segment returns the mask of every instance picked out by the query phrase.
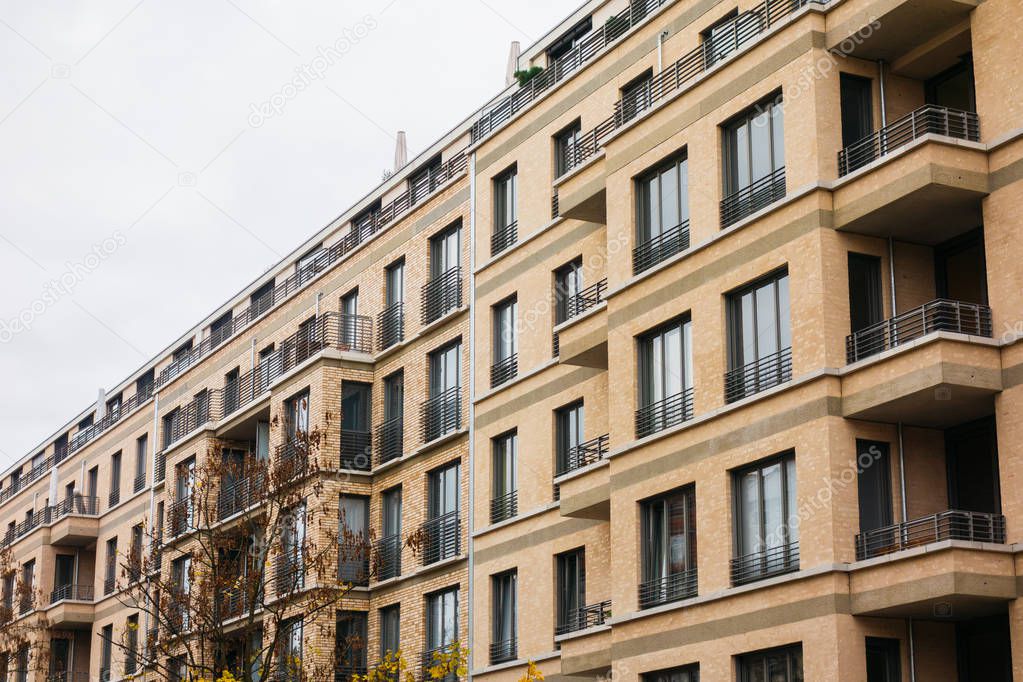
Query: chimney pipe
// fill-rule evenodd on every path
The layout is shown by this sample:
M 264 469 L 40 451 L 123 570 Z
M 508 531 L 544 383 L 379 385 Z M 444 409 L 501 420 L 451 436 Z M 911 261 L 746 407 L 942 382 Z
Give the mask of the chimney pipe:
M 396 145 L 394 161 L 394 172 L 396 173 L 407 164 L 407 141 L 405 131 L 398 131 L 396 141 Z
M 512 41 L 510 48 L 507 67 L 506 80 L 506 85 L 511 85 L 516 81 L 514 74 L 519 69 L 518 65 L 520 56 L 521 49 L 519 41 Z

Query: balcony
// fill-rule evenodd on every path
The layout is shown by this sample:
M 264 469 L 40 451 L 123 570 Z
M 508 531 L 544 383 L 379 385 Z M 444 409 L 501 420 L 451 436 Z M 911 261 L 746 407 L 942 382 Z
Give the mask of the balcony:
M 635 414 L 635 430 L 637 440 L 688 421 L 693 418 L 693 394 L 694 390 L 691 386 L 684 391 L 638 409 Z
M 142 491 L 145 487 L 146 481 L 146 477 L 145 472 L 138 474 L 133 481 L 133 494 Z
M 733 586 L 738 586 L 797 571 L 799 570 L 799 542 L 795 541 L 789 544 L 776 546 L 735 558 L 730 560 L 730 578 Z
M 461 549 L 461 528 L 458 512 L 450 512 L 427 521 L 421 525 L 420 530 L 422 537 L 422 565 L 427 566 L 442 561 L 459 556 Z
M 603 300 L 603 289 L 597 289 L 585 306 L 585 316 L 581 312 L 556 326 L 554 331 L 557 339 L 558 360 L 560 364 L 575 365 L 603 369 L 607 369 L 607 307 Z M 599 296 L 600 300 L 592 300 Z
M 792 369 L 791 348 L 787 348 L 773 354 L 766 356 L 744 366 L 736 368 L 726 372 L 724 379 L 726 403 L 734 402 L 790 381 L 792 377 Z
M 354 586 L 368 586 L 370 579 L 370 546 L 360 538 L 342 540 L 339 548 L 338 579 Z
M 579 467 L 557 474 L 554 483 L 555 494 L 559 502 L 560 516 L 586 519 L 607 521 L 610 517 L 610 468 L 606 459 L 607 445 L 607 437 L 604 436 L 579 445 L 574 454 L 570 450 L 568 465 L 579 464 Z
M 421 406 L 421 435 L 423 443 L 428 443 L 461 429 L 461 386 L 455 386 L 440 393 L 424 402 Z
M 851 364 L 918 339 L 929 334 L 941 331 L 990 338 L 992 334 L 991 310 L 989 306 L 944 299 L 937 299 L 917 308 L 851 334 L 846 339 L 847 363 Z
M 604 625 L 611 616 L 611 600 L 606 600 L 598 603 L 584 606 L 571 613 L 565 615 L 565 620 L 557 625 L 555 629 L 555 637 Z
M 377 351 L 383 351 L 403 341 L 405 332 L 404 302 L 400 302 L 392 305 L 378 314 L 377 325 L 379 331 Z
M 422 307 L 421 316 L 421 324 L 426 325 L 439 319 L 449 312 L 462 307 L 462 279 L 460 266 L 455 266 L 432 280 L 422 287 L 421 294 Z
M 171 538 L 175 538 L 194 529 L 194 511 L 192 499 L 189 497 L 170 504 L 166 511 L 167 517 L 167 523 Z
M 856 557 L 859 561 L 937 542 L 948 540 L 1002 544 L 1006 541 L 1004 516 L 997 514 L 952 510 L 947 510 L 923 518 L 861 533 L 856 536 Z
M 378 424 L 376 431 L 376 467 L 398 459 L 403 456 L 404 426 L 403 414 Z
M 50 598 L 50 604 L 52 605 L 62 601 L 74 601 L 87 602 L 91 603 L 94 599 L 93 585 L 79 585 L 69 584 L 56 587 L 51 593 Z
M 490 387 L 495 388 L 515 378 L 518 371 L 517 352 L 508 357 L 492 365 L 490 369 Z
M 609 434 L 604 434 L 569 449 L 566 455 L 563 470 L 557 472 L 557 476 L 577 470 L 601 460 L 607 455 L 609 442 Z
M 372 554 L 374 563 L 373 570 L 376 581 L 383 581 L 397 577 L 401 575 L 401 558 L 403 543 L 400 535 L 396 534 L 381 538 L 374 545 Z
M 509 248 L 517 242 L 518 233 L 517 228 L 517 221 L 513 221 L 506 226 L 498 228 L 491 236 L 491 257 L 495 256 Z
M 603 302 L 607 287 L 607 279 L 605 278 L 567 298 L 565 302 L 565 319 L 558 323 L 559 325 L 581 315 Z M 558 332 L 553 333 L 553 357 L 560 357 L 560 340 Z
M 274 569 L 274 579 L 275 591 L 278 598 L 290 595 L 303 588 L 305 581 L 305 569 L 301 556 L 290 556 L 283 554 L 277 559 Z
M 51 515 L 50 544 L 55 545 L 76 546 L 89 545 L 97 539 L 99 532 L 99 498 L 76 495 L 71 498 L 67 498 L 51 508 Z
M 632 253 L 633 275 L 637 275 L 676 255 L 690 249 L 690 240 L 689 219 L 663 232 L 634 248 Z
M 265 493 L 265 477 L 261 474 L 245 476 L 237 480 L 226 480 L 219 491 L 217 499 L 217 512 L 218 520 L 222 521 L 246 510 L 257 504 L 262 500 Z
M 641 583 L 638 588 L 638 603 L 640 609 L 646 609 L 697 596 L 697 568 L 692 568 L 681 572 L 671 574 Z
M 144 385 L 137 393 L 107 412 L 104 416 L 85 429 L 78 431 L 68 444 L 66 451 L 55 453 L 53 458 L 55 463 L 63 460 L 67 456 L 76 452 L 120 421 L 134 412 L 152 397 L 153 385 Z
M 156 455 L 156 459 L 154 473 L 154 483 L 164 482 L 166 475 L 166 452 L 161 452 Z
M 517 659 L 517 638 L 513 638 L 497 642 L 492 642 L 489 646 L 489 656 L 490 664 L 492 665 Z
M 347 429 L 342 429 L 341 433 L 340 456 L 340 468 L 344 470 L 368 472 L 372 467 L 372 434 L 368 431 L 359 431 Z
M 515 517 L 518 513 L 518 499 L 517 490 L 490 500 L 490 523 L 495 524 Z
M 605 136 L 610 130 L 609 125 L 594 131 L 569 148 L 567 162 L 573 169 L 556 180 L 555 191 L 558 197 L 558 210 L 561 217 L 605 224 L 607 220 L 607 203 L 606 199 L 607 167 L 603 157 L 598 157 L 581 168 L 583 161 L 595 156 L 598 150 L 594 147 L 596 135 Z
M 726 228 L 758 212 L 776 201 L 783 199 L 786 194 L 785 168 L 782 167 L 722 199 L 719 207 L 721 228 Z

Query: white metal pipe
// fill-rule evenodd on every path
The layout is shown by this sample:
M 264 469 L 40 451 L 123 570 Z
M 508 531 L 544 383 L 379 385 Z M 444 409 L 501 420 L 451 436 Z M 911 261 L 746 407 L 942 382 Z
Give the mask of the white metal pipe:
M 469 384 L 469 398 L 468 415 L 469 431 L 468 454 L 468 482 L 467 529 L 468 577 L 467 612 L 468 616 L 467 631 L 467 643 L 470 659 L 467 669 L 468 682 L 472 682 L 472 657 L 475 650 L 474 643 L 474 543 L 473 533 L 474 525 L 475 478 L 474 471 L 474 419 L 475 381 L 470 375 Z M 475 293 L 476 217 L 475 203 L 476 199 L 476 151 L 469 155 L 468 170 L 470 183 L 469 242 L 470 261 L 469 266 L 469 357 L 475 360 L 475 301 L 471 298 Z

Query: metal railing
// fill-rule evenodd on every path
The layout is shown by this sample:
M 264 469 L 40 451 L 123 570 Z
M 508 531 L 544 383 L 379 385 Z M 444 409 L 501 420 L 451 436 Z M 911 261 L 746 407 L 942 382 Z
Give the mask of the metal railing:
M 285 481 L 302 476 L 310 470 L 310 452 L 312 448 L 311 444 L 300 439 L 296 439 L 285 443 L 279 446 L 276 451 L 278 472 Z
M 766 356 L 744 366 L 733 369 L 725 373 L 724 379 L 725 397 L 726 403 L 730 403 L 792 380 L 792 369 L 791 346 L 770 355 Z
M 397 302 L 380 313 L 377 319 L 378 333 L 378 352 L 404 341 L 404 302 Z
M 112 508 L 119 504 L 120 496 L 119 481 L 111 484 L 115 486 L 110 492 L 108 498 L 108 508 Z
M 517 489 L 506 494 L 490 500 L 490 523 L 498 523 L 507 520 L 516 516 L 518 512 Z
M 517 242 L 517 220 L 499 228 L 491 235 L 491 256 L 493 257 L 502 252 Z
M 48 673 L 46 678 L 47 682 L 90 682 L 90 677 L 88 672 L 58 671 Z
M 489 643 L 489 659 L 491 664 L 495 664 L 512 660 L 517 659 L 517 638 L 512 638 L 501 641 Z
M 365 241 L 408 213 L 425 198 L 424 191 L 434 192 L 447 182 L 466 173 L 468 156 L 462 150 L 437 168 L 430 176 L 425 186 L 421 181 L 416 187 L 407 190 L 359 223 L 343 238 L 328 248 L 324 249 L 310 262 L 287 278 L 277 283 L 272 291 L 250 304 L 249 308 L 235 315 L 228 327 L 230 331 L 219 334 L 217 339 L 209 337 L 160 372 L 156 380 L 156 387 L 161 387 L 194 365 L 226 340 L 248 326 L 258 318 L 302 288 L 320 273 L 330 268 Z
M 555 474 L 559 476 L 587 466 L 602 459 L 607 455 L 609 444 L 609 434 L 604 434 L 569 449 L 565 456 L 565 460 L 562 464 L 564 468 Z
M 564 615 L 564 622 L 558 623 L 555 629 L 555 636 L 579 631 L 602 625 L 611 617 L 611 600 L 606 600 L 598 603 L 584 606 L 570 613 Z
M 301 556 L 291 556 L 283 554 L 277 559 L 274 570 L 274 579 L 275 591 L 278 596 L 288 595 L 304 586 L 305 570 Z
M 689 220 L 687 219 L 679 224 L 636 246 L 632 251 L 633 274 L 637 275 L 670 258 L 675 255 L 687 250 L 690 246 L 690 227 Z
M 156 455 L 156 459 L 154 471 L 154 483 L 165 481 L 166 473 L 166 452 L 161 452 Z
M 56 587 L 51 593 L 50 598 L 50 605 L 54 604 L 60 601 L 75 601 L 92 602 L 94 599 L 94 593 L 93 584 L 83 585 L 68 584 Z
M 193 502 L 190 496 L 172 503 L 168 506 L 166 511 L 167 517 L 167 525 L 172 538 L 177 537 L 193 529 L 194 523 L 194 513 Z
M 560 217 L 559 192 L 557 187 L 552 189 L 551 204 L 551 219 L 553 220 Z
M 443 317 L 445 314 L 462 306 L 462 278 L 460 266 L 455 266 L 435 278 L 423 286 L 421 290 L 421 322 L 425 325 Z
M 370 578 L 370 560 L 371 556 L 370 545 L 363 538 L 356 538 L 351 540 L 342 541 L 339 548 L 338 579 L 356 586 L 368 586 Z
M 402 537 L 398 534 L 382 537 L 374 544 L 373 551 L 374 569 L 377 581 L 382 581 L 401 576 L 401 557 L 403 546 Z
M 1000 514 L 953 510 L 946 510 L 932 515 L 857 534 L 855 539 L 857 560 L 863 560 L 945 540 L 1006 544 L 1006 518 Z
M 681 392 L 651 404 L 642 406 L 635 413 L 635 430 L 637 438 L 641 438 L 685 422 L 693 418 L 694 411 L 693 402 L 694 388 L 690 387 Z
M 421 534 L 423 539 L 422 554 L 422 565 L 426 566 L 447 559 L 458 556 L 460 552 L 461 540 L 461 526 L 458 512 L 450 512 L 424 522 L 421 526 Z
M 108 557 L 105 563 L 104 586 L 104 595 L 109 595 L 115 590 L 117 573 L 116 555 Z
M 665 65 L 662 71 L 638 89 L 616 103 L 612 115 L 589 132 L 581 134 L 579 141 L 568 150 L 566 163 L 569 170 L 598 153 L 612 133 L 672 94 L 682 89 L 727 57 L 752 44 L 756 38 L 787 17 L 808 5 L 825 6 L 831 0 L 763 0 L 754 8 L 740 14 L 718 28 L 714 39 L 703 42 L 671 64 Z
M 732 584 L 736 586 L 799 570 L 799 541 L 788 544 L 774 547 L 730 559 L 730 574 Z
M 639 609 L 645 609 L 660 605 L 695 597 L 697 593 L 697 570 L 696 567 L 647 581 L 639 584 L 638 590 Z
M 153 393 L 153 388 L 152 384 L 146 384 L 134 395 L 108 411 L 105 415 L 90 426 L 77 432 L 71 439 L 63 452 L 54 453 L 54 461 L 59 462 L 80 449 L 124 418 L 135 411 L 151 398 Z
M 398 459 L 403 455 L 404 429 L 403 414 L 378 424 L 376 431 L 376 466 Z
M 341 440 L 340 447 L 340 468 L 345 470 L 360 471 L 369 471 L 372 466 L 372 432 L 342 429 L 340 436 Z
M 226 619 L 235 618 L 241 616 L 249 611 L 249 599 L 247 590 L 242 587 L 233 587 L 226 590 L 219 601 L 222 611 L 222 616 Z
M 422 439 L 424 443 L 432 441 L 461 428 L 461 386 L 455 386 L 440 393 L 424 402 L 421 406 L 421 429 Z
M 786 193 L 785 169 L 783 165 L 771 173 L 755 181 L 751 184 L 722 199 L 720 203 L 720 215 L 721 227 L 725 228 L 746 218 L 769 205 L 785 197 Z
M 607 289 L 607 279 L 603 278 L 594 284 L 580 291 L 567 299 L 567 312 L 568 320 L 582 314 L 591 308 L 602 302 Z
M 70 498 L 66 498 L 57 504 L 42 508 L 12 527 L 8 528 L 0 540 L 0 548 L 5 548 L 18 539 L 28 534 L 39 527 L 52 524 L 64 517 L 70 515 L 97 516 L 99 512 L 99 498 L 76 495 Z
M 133 493 L 137 493 L 144 489 L 146 481 L 146 475 L 144 471 L 136 476 L 133 482 Z
M 920 338 L 928 334 L 941 331 L 988 337 L 992 336 L 992 313 L 989 306 L 946 299 L 937 299 L 919 307 L 865 328 L 847 336 L 846 341 L 847 362 L 852 363 Z
M 511 380 L 517 376 L 518 365 L 517 360 L 517 352 L 494 364 L 490 368 L 490 387 L 494 388 Z
M 839 176 L 844 176 L 925 135 L 934 134 L 975 142 L 980 140 L 980 123 L 977 113 L 958 110 L 931 104 L 928 104 L 910 113 L 841 150 L 838 154 Z
M 517 113 L 526 108 L 537 98 L 602 53 L 607 46 L 615 42 L 653 11 L 670 0 L 631 0 L 629 8 L 607 19 L 604 25 L 594 30 L 568 52 L 553 62 L 550 66 L 512 94 L 502 99 L 485 113 L 472 126 L 471 139 L 474 144 L 492 133 Z
M 265 490 L 265 477 L 260 473 L 241 477 L 237 480 L 224 483 L 218 492 L 217 505 L 218 520 L 222 521 L 255 505 L 261 500 Z

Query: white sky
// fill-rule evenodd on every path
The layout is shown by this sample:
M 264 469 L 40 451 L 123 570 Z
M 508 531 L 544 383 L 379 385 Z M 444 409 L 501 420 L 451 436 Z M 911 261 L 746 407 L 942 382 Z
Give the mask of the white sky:
M 0 0 L 0 323 L 0 471 L 96 399 L 97 388 L 113 386 L 366 193 L 393 163 L 395 131 L 408 131 L 410 159 L 501 89 L 510 41 L 519 40 L 525 48 L 578 6 L 582 0 L 300 0 Z M 324 49 L 340 40 L 345 53 L 276 113 L 260 121 L 251 107 L 270 100 Z M 47 283 L 63 279 L 69 286 L 57 294 Z

